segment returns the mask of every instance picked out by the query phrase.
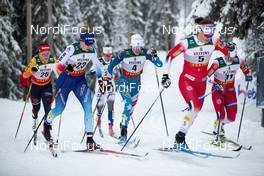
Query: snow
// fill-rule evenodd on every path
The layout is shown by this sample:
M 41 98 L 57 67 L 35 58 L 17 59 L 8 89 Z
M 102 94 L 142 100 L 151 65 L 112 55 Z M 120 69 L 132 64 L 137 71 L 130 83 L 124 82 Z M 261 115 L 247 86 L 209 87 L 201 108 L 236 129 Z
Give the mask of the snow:
M 25 154 L 23 151 L 32 133 L 31 105 L 27 104 L 20 131 L 15 142 L 14 136 L 17 125 L 24 102 L 20 101 L 12 101 L 5 99 L 0 99 L 1 109 L 0 138 L 1 136 L 0 157 L 1 165 L 0 174 L 5 176 L 14 175 L 18 176 L 43 175 L 61 175 L 65 176 L 72 175 L 122 175 L 133 176 L 138 175 L 187 176 L 191 175 L 202 176 L 210 174 L 217 176 L 229 175 L 236 176 L 260 176 L 264 175 L 263 167 L 264 155 L 263 151 L 264 137 L 264 130 L 260 126 L 260 110 L 256 108 L 254 103 L 247 104 L 245 111 L 241 133 L 240 142 L 246 145 L 252 145 L 254 150 L 250 151 L 242 150 L 240 158 L 234 159 L 228 159 L 212 158 L 204 159 L 198 158 L 182 153 L 162 153 L 154 150 L 154 149 L 173 142 L 175 134 L 178 130 L 184 114 L 181 110 L 187 107 L 180 93 L 177 85 L 179 75 L 182 69 L 183 60 L 182 55 L 174 60 L 171 72 L 172 85 L 168 90 L 164 91 L 163 96 L 170 136 L 166 137 L 160 102 L 158 101 L 140 126 L 135 134 L 141 141 L 139 147 L 135 149 L 127 148 L 123 151 L 142 154 L 149 151 L 149 156 L 144 158 L 118 157 L 106 155 L 101 155 L 71 152 L 70 150 L 85 146 L 78 146 L 83 133 L 84 128 L 83 123 L 83 113 L 80 105 L 74 95 L 70 93 L 66 108 L 62 115 L 62 125 L 59 141 L 61 145 L 61 151 L 58 151 L 58 158 L 53 158 L 49 152 L 45 149 L 43 137 L 38 132 L 40 150 L 31 146 Z M 142 90 L 135 110 L 134 117 L 136 124 L 138 123 L 158 94 L 154 66 L 149 62 L 147 62 L 143 73 L 142 82 Z M 196 143 L 201 144 L 209 144 L 210 138 L 199 131 L 212 131 L 212 124 L 215 117 L 210 96 L 205 99 L 204 107 L 189 132 L 187 136 L 188 143 L 192 146 Z M 115 140 L 107 135 L 107 113 L 104 113 L 104 117 L 102 123 L 105 138 L 101 138 L 96 132 L 95 140 L 107 149 L 120 150 L 121 146 L 115 144 Z M 226 134 L 229 138 L 236 139 L 241 111 L 241 105 L 239 102 L 239 110 L 236 122 L 226 126 Z M 115 131 L 119 134 L 118 124 L 120 120 L 123 105 L 119 93 L 116 97 L 115 112 Z M 57 139 L 57 133 L 59 118 L 54 120 L 53 129 L 53 137 Z M 133 127 L 131 122 L 129 129 L 129 134 L 131 134 Z M 227 154 L 231 152 L 213 150 L 213 151 Z M 160 79 L 162 74 L 162 69 L 158 69 Z M 165 53 L 161 52 L 163 60 L 165 59 Z M 42 109 L 39 115 L 39 119 L 43 114 Z M 200 150 L 204 149 L 198 146 Z

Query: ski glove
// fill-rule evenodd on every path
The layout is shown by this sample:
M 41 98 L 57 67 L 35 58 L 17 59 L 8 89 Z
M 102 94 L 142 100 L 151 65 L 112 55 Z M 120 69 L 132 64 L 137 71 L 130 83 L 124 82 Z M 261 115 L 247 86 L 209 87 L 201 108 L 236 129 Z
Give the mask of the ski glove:
M 215 83 L 216 84 L 213 84 L 214 89 L 217 91 L 222 91 L 223 89 L 220 85 Z
M 253 76 L 251 75 L 247 75 L 246 77 L 246 81 L 249 82 L 251 82 L 253 80 Z
M 38 70 L 38 68 L 36 67 L 32 67 L 31 70 L 33 72 L 37 72 Z
M 69 73 L 74 71 L 73 66 L 70 64 L 68 65 L 67 66 L 65 69 L 66 72 Z
M 161 84 L 162 82 L 163 87 L 166 88 L 167 88 L 171 85 L 171 81 L 169 77 L 168 78 L 168 74 L 163 74 Z
M 152 48 L 151 50 L 151 54 L 153 57 L 157 57 L 157 50 Z

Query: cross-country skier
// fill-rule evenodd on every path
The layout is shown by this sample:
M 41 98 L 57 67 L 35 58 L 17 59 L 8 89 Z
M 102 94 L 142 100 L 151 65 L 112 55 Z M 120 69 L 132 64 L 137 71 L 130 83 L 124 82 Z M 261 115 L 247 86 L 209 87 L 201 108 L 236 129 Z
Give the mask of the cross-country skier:
M 122 115 L 122 120 L 120 124 L 121 134 L 119 138 L 121 143 L 127 141 L 127 129 L 129 122 L 132 117 L 135 106 L 138 100 L 139 92 L 141 85 L 141 73 L 142 75 L 144 65 L 146 60 L 150 61 L 158 67 L 162 67 L 162 63 L 157 55 L 156 50 L 144 48 L 144 41 L 142 37 L 138 34 L 131 35 L 131 48 L 126 49 L 120 52 L 111 62 L 108 67 L 108 78 L 112 79 L 113 71 L 114 67 L 120 64 L 121 70 L 121 77 L 117 80 L 116 84 L 124 102 L 124 109 Z
M 92 107 L 92 101 L 91 92 L 87 85 L 85 77 L 85 67 L 87 66 L 88 62 L 92 61 L 96 69 L 96 73 L 99 78 L 103 75 L 99 64 L 95 48 L 93 47 L 94 41 L 94 34 L 88 32 L 88 30 L 82 30 L 80 36 L 80 41 L 72 44 L 68 46 L 59 58 L 59 62 L 57 68 L 61 73 L 58 78 L 56 88 L 58 92 L 56 99 L 55 107 L 50 112 L 47 119 L 44 123 L 44 129 L 43 133 L 46 140 L 51 141 L 52 140 L 50 131 L 51 129 L 51 124 L 54 118 L 61 114 L 65 108 L 69 93 L 73 91 L 75 95 L 81 104 L 83 108 L 84 112 L 84 119 L 85 131 L 87 136 L 87 140 L 86 142 L 88 150 L 93 150 L 98 148 L 99 146 L 94 142 L 93 137 Z
M 237 55 L 236 44 L 232 42 L 227 43 L 228 53 L 226 56 L 214 59 L 212 64 L 208 71 L 208 76 L 214 75 L 214 83 L 212 89 L 212 99 L 217 118 L 216 119 L 214 125 L 214 129 L 213 133 L 215 136 L 213 143 L 218 144 L 223 139 L 224 135 L 224 130 L 223 126 L 228 123 L 235 121 L 237 110 L 237 102 L 235 86 L 235 76 L 239 68 L 242 70 L 246 78 L 246 81 L 252 81 L 252 77 L 251 72 L 248 68 L 244 60 L 240 59 Z M 219 117 L 221 118 L 219 138 L 219 140 L 217 136 L 218 132 L 218 121 Z
M 43 43 L 38 46 L 38 54 L 33 57 L 30 62 L 28 66 L 23 74 L 23 78 L 26 79 L 31 77 L 32 86 L 30 94 L 31 98 L 31 102 L 33 107 L 32 112 L 33 122 L 33 126 L 32 124 L 33 131 L 36 129 L 37 125 L 38 112 L 39 112 L 41 105 L 41 99 L 43 104 L 45 113 L 44 118 L 46 119 L 47 116 L 51 108 L 51 104 L 53 95 L 52 89 L 51 76 L 52 71 L 56 72 L 55 71 L 57 61 L 55 57 L 50 53 L 50 48 L 48 44 L 44 43 Z
M 113 130 L 114 120 L 114 108 L 115 94 L 115 90 L 110 91 L 108 90 L 107 89 L 107 83 L 105 83 L 101 78 L 99 81 L 98 79 L 99 88 L 97 96 L 98 100 L 97 109 L 97 123 L 100 131 L 101 129 L 101 117 L 102 115 L 105 102 L 107 103 L 108 113 L 108 127 L 109 135 L 113 137 L 115 136 L 115 134 Z M 104 75 L 107 75 L 107 68 L 113 57 L 113 50 L 111 46 L 107 45 L 103 47 L 103 50 L 102 57 L 99 58 L 100 63 L 104 73 Z M 112 81 L 116 82 L 117 78 L 120 76 L 119 69 L 118 67 L 115 67 L 114 74 Z
M 203 105 L 204 100 L 198 98 L 205 94 L 206 87 L 207 69 L 208 64 L 211 56 L 214 50 L 222 50 L 221 41 L 217 38 L 213 36 L 215 27 L 214 21 L 204 18 L 200 17 L 195 20 L 197 33 L 188 37 L 180 42 L 173 48 L 169 52 L 166 59 L 166 63 L 165 72 L 162 78 L 162 83 L 163 87 L 168 88 L 171 83 L 169 76 L 170 67 L 173 59 L 182 53 L 184 54 L 184 63 L 183 70 L 180 76 L 179 81 L 179 88 L 181 93 L 189 107 L 188 113 L 184 116 L 183 122 L 178 132 L 175 137 L 175 143 L 174 147 L 179 150 L 189 149 L 185 140 L 185 136 L 201 109 Z

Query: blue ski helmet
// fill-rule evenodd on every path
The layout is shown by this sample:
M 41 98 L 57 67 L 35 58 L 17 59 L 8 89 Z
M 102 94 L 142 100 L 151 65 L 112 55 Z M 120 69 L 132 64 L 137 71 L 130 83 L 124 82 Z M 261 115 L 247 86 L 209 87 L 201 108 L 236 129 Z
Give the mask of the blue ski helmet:
M 84 43 L 88 46 L 89 46 L 93 45 L 95 41 L 94 38 L 94 34 L 92 33 L 83 33 L 85 34 L 80 34 L 80 41 L 86 42 Z

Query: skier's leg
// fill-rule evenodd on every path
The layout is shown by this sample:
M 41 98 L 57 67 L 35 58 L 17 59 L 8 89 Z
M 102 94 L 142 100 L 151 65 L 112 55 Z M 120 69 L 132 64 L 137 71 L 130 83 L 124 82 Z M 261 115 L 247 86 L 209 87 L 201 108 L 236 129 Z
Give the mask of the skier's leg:
M 108 127 L 109 135 L 111 136 L 115 136 L 115 134 L 113 130 L 114 120 L 114 106 L 115 96 L 115 92 L 109 92 L 109 96 L 107 100 L 108 114 Z
M 223 99 L 223 95 L 222 92 L 218 91 L 214 91 L 214 88 L 212 88 L 213 93 L 212 94 L 212 99 L 214 107 L 216 113 L 216 117 L 213 125 L 214 126 L 214 130 L 213 133 L 217 134 L 218 132 L 218 128 L 219 118 L 221 118 L 221 124 L 220 124 L 222 127 L 222 124 L 225 118 L 225 107 L 224 103 L 225 104 L 222 100 Z
M 37 123 L 38 114 L 39 110 L 40 110 L 41 104 L 40 99 L 41 101 L 41 93 L 40 88 L 41 90 L 40 86 L 38 86 L 34 84 L 32 84 L 31 93 L 30 91 L 31 96 L 32 112 L 32 116 L 33 120 L 32 123 L 32 127 L 33 131 L 36 129 L 37 125 L 38 121 Z
M 41 87 L 37 85 L 33 84 L 32 85 L 32 86 L 30 94 L 31 98 L 32 110 L 32 115 L 33 119 L 37 119 L 38 117 L 38 113 L 40 109 L 41 104 L 40 100 L 41 102 L 41 93 L 40 91 Z
M 51 109 L 52 97 L 53 97 L 52 86 L 51 81 L 50 83 L 42 87 L 41 98 L 42 96 L 42 101 L 44 108 L 45 113 L 44 117 L 45 115 L 45 121 L 46 119 L 46 118 Z
M 88 151 L 89 150 L 99 149 L 97 148 L 101 147 L 95 143 L 93 139 L 93 129 L 92 110 L 92 94 L 90 90 L 87 85 L 87 83 L 85 79 L 85 77 L 80 77 L 78 81 L 75 85 L 77 86 L 73 89 L 74 93 L 78 99 L 82 106 L 84 111 L 84 119 L 85 131 L 87 136 L 87 140 L 86 142 Z
M 62 73 L 59 77 L 56 84 L 56 91 L 58 91 L 55 101 L 55 107 L 49 112 L 45 121 L 47 124 L 51 124 L 54 118 L 55 118 L 62 113 L 66 105 L 66 104 L 68 97 L 69 94 L 72 89 L 72 88 L 74 81 L 74 77 L 72 77 Z M 63 82 L 63 86 L 62 84 Z
M 130 111 L 132 107 L 132 101 L 131 96 L 129 92 L 120 92 L 120 94 L 124 102 L 124 109 L 122 114 L 122 118 L 121 125 L 125 126 L 127 127 L 129 123 L 130 119 Z
M 179 86 L 181 93 L 188 104 L 189 105 L 189 109 L 185 116 L 182 124 L 180 128 L 180 132 L 186 134 L 193 123 L 197 115 L 200 111 L 202 107 L 202 104 L 198 97 L 201 92 L 197 92 L 195 83 L 194 82 L 189 80 L 189 79 L 182 76 L 181 76 L 179 80 Z M 201 85 L 199 86 L 203 86 L 203 87 L 205 86 Z
M 180 150 L 189 150 L 189 148 L 186 143 L 185 140 L 185 136 L 200 111 L 202 107 L 203 101 L 200 101 L 198 97 L 199 95 L 204 94 L 206 86 L 206 82 L 200 83 L 194 82 L 190 80 L 187 78 L 182 74 L 180 77 L 179 82 L 179 88 L 185 100 L 188 104 L 189 105 L 189 109 L 187 113 L 184 117 L 184 119 L 179 131 L 178 132 L 175 137 L 175 143 L 174 147 Z M 202 87 L 198 89 L 197 87 L 201 86 Z
M 59 91 L 57 94 L 55 102 L 55 106 L 48 114 L 44 122 L 43 127 L 44 125 L 43 132 L 44 136 L 47 141 L 48 141 L 52 140 L 51 136 L 50 131 L 52 127 L 51 126 L 53 119 L 55 118 L 62 113 L 66 105 L 66 104 L 68 97 L 69 94 L 71 90 L 72 82 L 71 78 L 67 75 L 62 73 L 59 77 L 57 81 L 56 88 L 57 90 L 55 91 Z M 61 86 L 62 84 L 62 88 Z
M 227 116 L 227 122 L 225 124 L 230 122 L 234 122 L 236 118 L 237 110 L 237 101 L 236 94 L 235 90 L 233 91 L 228 93 L 228 96 L 226 98 Z
M 106 96 L 105 92 L 103 95 L 100 91 L 98 91 L 97 98 L 98 103 L 96 107 L 97 109 L 97 124 L 100 129 L 101 125 L 101 117 L 103 112 L 102 112 L 105 101 Z M 92 92 L 91 95 L 92 97 Z

